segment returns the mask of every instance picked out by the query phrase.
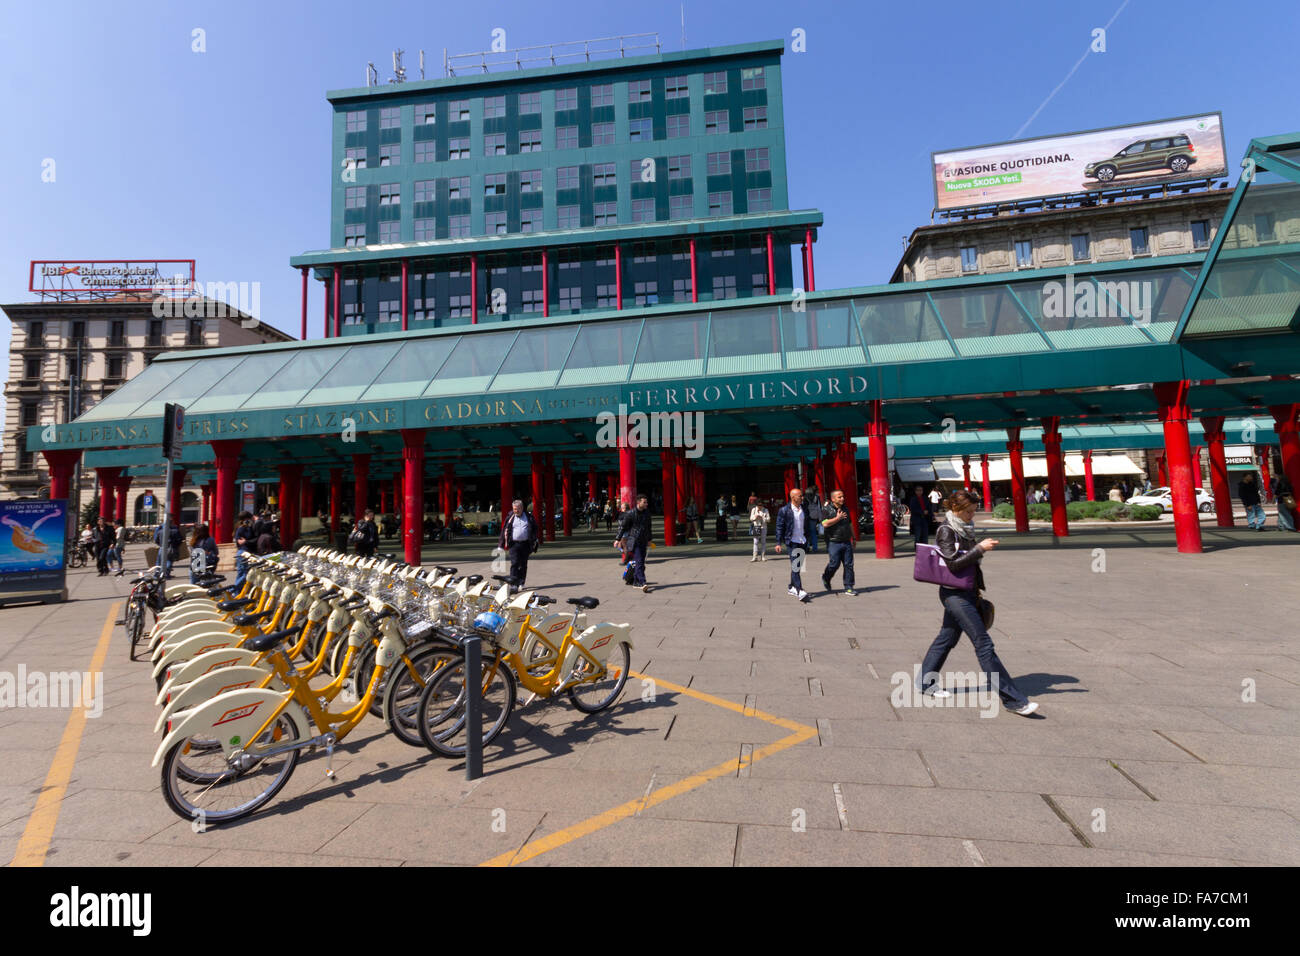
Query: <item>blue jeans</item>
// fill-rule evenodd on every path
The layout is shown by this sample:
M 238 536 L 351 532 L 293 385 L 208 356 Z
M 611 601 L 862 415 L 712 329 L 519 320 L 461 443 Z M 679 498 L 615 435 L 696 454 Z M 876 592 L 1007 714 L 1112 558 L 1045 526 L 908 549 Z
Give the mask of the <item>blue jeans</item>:
M 799 591 L 803 590 L 800 569 L 806 556 L 806 542 L 788 542 L 788 551 L 791 565 L 790 578 L 790 586 Z
M 1279 530 L 1292 531 L 1296 530 L 1295 524 L 1292 512 L 1281 501 L 1277 501 L 1277 506 L 1278 526 Z
M 1266 517 L 1262 505 L 1256 505 L 1246 506 L 1246 515 L 1247 525 L 1253 529 L 1263 528 L 1266 523 Z
M 646 584 L 645 569 L 645 563 L 647 543 L 638 542 L 631 550 L 629 556 L 629 564 L 634 564 L 633 573 L 633 583 L 637 586 L 642 586 Z
M 982 670 L 988 676 L 990 687 L 996 687 L 1005 705 L 1016 710 L 1028 703 L 1028 699 L 1016 686 L 1007 670 L 998 657 L 975 602 L 975 593 L 940 586 L 939 596 L 945 610 L 942 627 L 925 656 L 921 670 L 922 690 L 928 690 L 937 680 L 937 675 L 953 647 L 959 642 L 962 631 L 970 637 Z
M 851 540 L 847 542 L 827 542 L 829 561 L 822 579 L 829 584 L 842 563 L 844 568 L 843 575 L 844 587 L 849 590 L 853 590 L 855 585 L 853 544 Z
M 817 549 L 818 532 L 819 526 L 818 522 L 814 520 L 810 524 L 808 531 L 808 552 L 815 553 Z
M 238 593 L 242 588 L 248 573 L 249 567 L 246 548 L 238 548 L 235 558 L 235 563 L 236 575 L 233 586 L 235 593 Z

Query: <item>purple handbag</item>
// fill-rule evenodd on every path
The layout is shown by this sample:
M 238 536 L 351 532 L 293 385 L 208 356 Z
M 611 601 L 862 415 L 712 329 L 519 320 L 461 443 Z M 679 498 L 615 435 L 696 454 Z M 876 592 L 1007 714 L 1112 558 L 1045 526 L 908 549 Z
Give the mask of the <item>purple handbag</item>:
M 975 589 L 976 573 L 976 565 L 972 564 L 965 571 L 958 573 L 951 571 L 936 546 L 917 543 L 914 565 L 914 580 L 946 587 L 970 591 Z

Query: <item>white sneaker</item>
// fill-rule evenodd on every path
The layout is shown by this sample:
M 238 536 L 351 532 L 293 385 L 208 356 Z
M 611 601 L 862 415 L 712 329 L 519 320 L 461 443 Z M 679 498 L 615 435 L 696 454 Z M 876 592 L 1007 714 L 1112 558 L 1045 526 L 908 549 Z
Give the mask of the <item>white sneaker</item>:
M 947 699 L 953 696 L 952 692 L 949 691 L 940 687 L 937 687 L 931 691 L 930 694 L 934 699 Z
M 758 561 L 758 557 L 757 556 L 753 556 L 752 558 L 751 556 L 751 563 L 757 562 Z
M 1024 706 L 1014 711 L 1017 714 L 1023 716 L 1027 716 L 1037 711 L 1039 703 L 1031 701 Z
M 763 556 L 760 556 L 760 560 L 765 562 L 767 560 L 766 559 L 765 555 L 761 555 Z
M 807 602 L 809 599 L 809 595 L 807 591 L 799 590 L 798 593 L 798 599 L 802 602 Z
M 788 588 L 788 592 L 790 595 L 798 597 L 801 592 L 797 590 L 793 585 Z

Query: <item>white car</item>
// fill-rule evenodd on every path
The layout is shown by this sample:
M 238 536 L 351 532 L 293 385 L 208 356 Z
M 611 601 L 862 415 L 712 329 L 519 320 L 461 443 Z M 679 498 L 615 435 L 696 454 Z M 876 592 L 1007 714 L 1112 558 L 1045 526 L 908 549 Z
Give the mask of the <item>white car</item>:
M 1131 505 L 1154 506 L 1159 507 L 1162 513 L 1173 510 L 1171 490 L 1169 487 L 1152 488 L 1149 492 L 1137 494 L 1128 499 L 1127 504 Z M 1202 513 L 1209 513 L 1214 511 L 1215 505 L 1212 495 L 1203 488 L 1195 488 L 1196 494 L 1197 510 Z

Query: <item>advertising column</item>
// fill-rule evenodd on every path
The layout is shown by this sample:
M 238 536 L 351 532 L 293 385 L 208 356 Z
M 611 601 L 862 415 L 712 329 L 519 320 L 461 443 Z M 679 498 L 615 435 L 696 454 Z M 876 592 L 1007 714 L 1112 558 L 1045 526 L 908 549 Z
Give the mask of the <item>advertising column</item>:
M 0 606 L 10 603 L 33 601 L 52 603 L 66 600 L 65 571 L 65 542 L 66 500 L 0 502 Z

